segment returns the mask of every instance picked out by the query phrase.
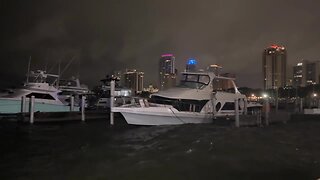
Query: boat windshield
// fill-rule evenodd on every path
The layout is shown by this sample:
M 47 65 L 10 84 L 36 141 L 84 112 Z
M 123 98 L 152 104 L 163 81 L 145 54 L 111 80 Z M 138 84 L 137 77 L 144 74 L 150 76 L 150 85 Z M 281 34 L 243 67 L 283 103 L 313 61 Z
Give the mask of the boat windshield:
M 212 81 L 212 84 L 213 92 L 220 91 L 226 92 L 235 93 L 235 89 L 233 81 L 229 79 L 214 78 Z
M 195 89 L 202 89 L 208 85 L 210 81 L 210 77 L 208 75 L 192 74 L 183 74 L 180 82 L 179 87 L 185 87 Z

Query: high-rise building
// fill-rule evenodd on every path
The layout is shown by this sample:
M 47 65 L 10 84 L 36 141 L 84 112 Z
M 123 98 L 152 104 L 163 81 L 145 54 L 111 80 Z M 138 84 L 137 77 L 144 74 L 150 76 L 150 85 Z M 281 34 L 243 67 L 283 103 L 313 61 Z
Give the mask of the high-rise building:
M 186 72 L 192 72 L 196 71 L 196 69 L 197 61 L 195 59 L 191 58 L 187 61 L 186 68 Z
M 302 83 L 303 85 L 302 81 L 303 83 L 303 63 L 298 63 L 297 65 L 293 67 L 293 86 L 295 87 L 299 86 L 303 86 Z
M 264 89 L 275 89 L 286 86 L 286 67 L 287 63 L 286 60 L 287 54 L 286 49 L 282 46 L 275 45 L 271 45 L 264 50 L 263 55 L 263 65 L 264 85 Z
M 126 70 L 126 72 L 124 74 L 124 85 L 126 88 L 130 88 L 133 92 L 137 93 L 141 93 L 143 91 L 144 85 L 144 72 L 138 72 L 138 71 L 134 69 L 132 70 Z
M 293 86 L 297 87 L 298 86 L 304 87 L 310 85 L 315 84 L 319 84 L 320 76 L 320 61 L 316 61 L 302 60 L 303 61 L 297 64 L 297 65 L 293 67 Z
M 286 76 L 287 78 L 286 82 L 286 86 L 293 86 L 293 75 L 292 77 L 293 72 L 293 68 L 287 68 Z
M 176 85 L 176 78 L 175 61 L 175 57 L 172 55 L 174 54 L 162 54 L 159 63 L 159 89 L 162 90 L 167 89 Z
M 306 85 L 318 84 L 319 82 L 319 69 L 320 71 L 319 67 L 320 63 L 319 61 L 314 61 L 312 62 L 308 62 L 306 65 L 306 72 L 305 77 Z

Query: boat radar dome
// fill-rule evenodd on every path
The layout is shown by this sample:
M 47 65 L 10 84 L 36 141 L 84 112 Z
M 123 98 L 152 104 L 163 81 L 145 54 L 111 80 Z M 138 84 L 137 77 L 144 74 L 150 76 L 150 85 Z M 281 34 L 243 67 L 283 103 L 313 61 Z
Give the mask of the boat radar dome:
M 221 68 L 222 70 L 222 66 L 215 64 L 208 66 L 207 70 L 208 68 L 208 71 L 213 72 L 217 75 L 219 75 L 219 72 Z

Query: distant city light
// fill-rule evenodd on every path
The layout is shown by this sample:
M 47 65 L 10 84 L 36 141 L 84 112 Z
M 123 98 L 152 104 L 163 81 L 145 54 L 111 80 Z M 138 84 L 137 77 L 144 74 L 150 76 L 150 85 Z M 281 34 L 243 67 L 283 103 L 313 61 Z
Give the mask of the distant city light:
M 216 68 L 219 69 L 217 68 L 221 69 L 223 67 L 216 64 L 213 64 L 208 67 L 212 68 Z
M 302 66 L 304 64 L 302 63 L 297 63 L 297 66 Z
M 269 47 L 274 49 L 281 50 L 279 49 L 283 50 L 286 49 L 282 46 L 276 45 L 274 44 Z
M 317 93 L 313 93 L 313 97 L 317 97 Z
M 271 45 L 270 47 L 275 49 L 279 46 L 276 45 Z
M 189 65 L 196 65 L 197 63 L 198 62 L 194 59 L 189 59 L 187 63 Z
M 161 57 L 172 57 L 174 55 L 172 54 L 165 54 L 161 55 Z
M 267 94 L 263 94 L 263 98 L 267 98 L 269 96 Z

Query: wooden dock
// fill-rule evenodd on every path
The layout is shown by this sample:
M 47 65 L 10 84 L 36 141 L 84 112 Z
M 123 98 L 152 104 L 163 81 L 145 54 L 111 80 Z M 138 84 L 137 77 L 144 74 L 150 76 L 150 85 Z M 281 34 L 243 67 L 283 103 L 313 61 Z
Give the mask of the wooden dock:
M 34 123 L 74 122 L 82 122 L 82 117 L 81 112 L 69 112 L 34 112 Z M 280 111 L 276 112 L 275 111 L 268 113 L 268 124 L 275 124 L 280 123 L 284 124 L 290 122 L 314 120 L 320 120 L 320 115 L 315 115 L 296 113 L 292 113 L 284 111 Z M 239 119 L 240 127 L 243 126 L 267 126 L 265 114 L 261 113 L 262 114 L 248 115 L 243 114 L 239 115 Z M 85 121 L 98 120 L 102 120 L 107 122 L 105 123 L 110 123 L 110 110 L 85 110 Z M 16 114 L 7 114 L 4 116 L 0 116 L 0 120 L 4 120 L 13 122 L 26 123 L 30 123 L 30 113 L 20 113 Z M 228 126 L 234 126 L 235 118 L 232 116 L 225 118 L 218 118 L 213 121 L 214 124 Z M 115 124 L 126 122 L 125 121 L 120 113 L 115 113 L 116 120 Z
M 40 122 L 56 122 L 75 121 L 81 121 L 81 112 L 36 112 L 34 115 L 34 121 L 35 123 Z M 85 121 L 89 120 L 100 119 L 109 119 L 109 112 L 107 111 L 89 111 L 85 113 Z M 26 122 L 26 123 L 30 121 L 30 114 L 28 113 L 19 113 L 18 116 L 17 120 L 20 122 Z

